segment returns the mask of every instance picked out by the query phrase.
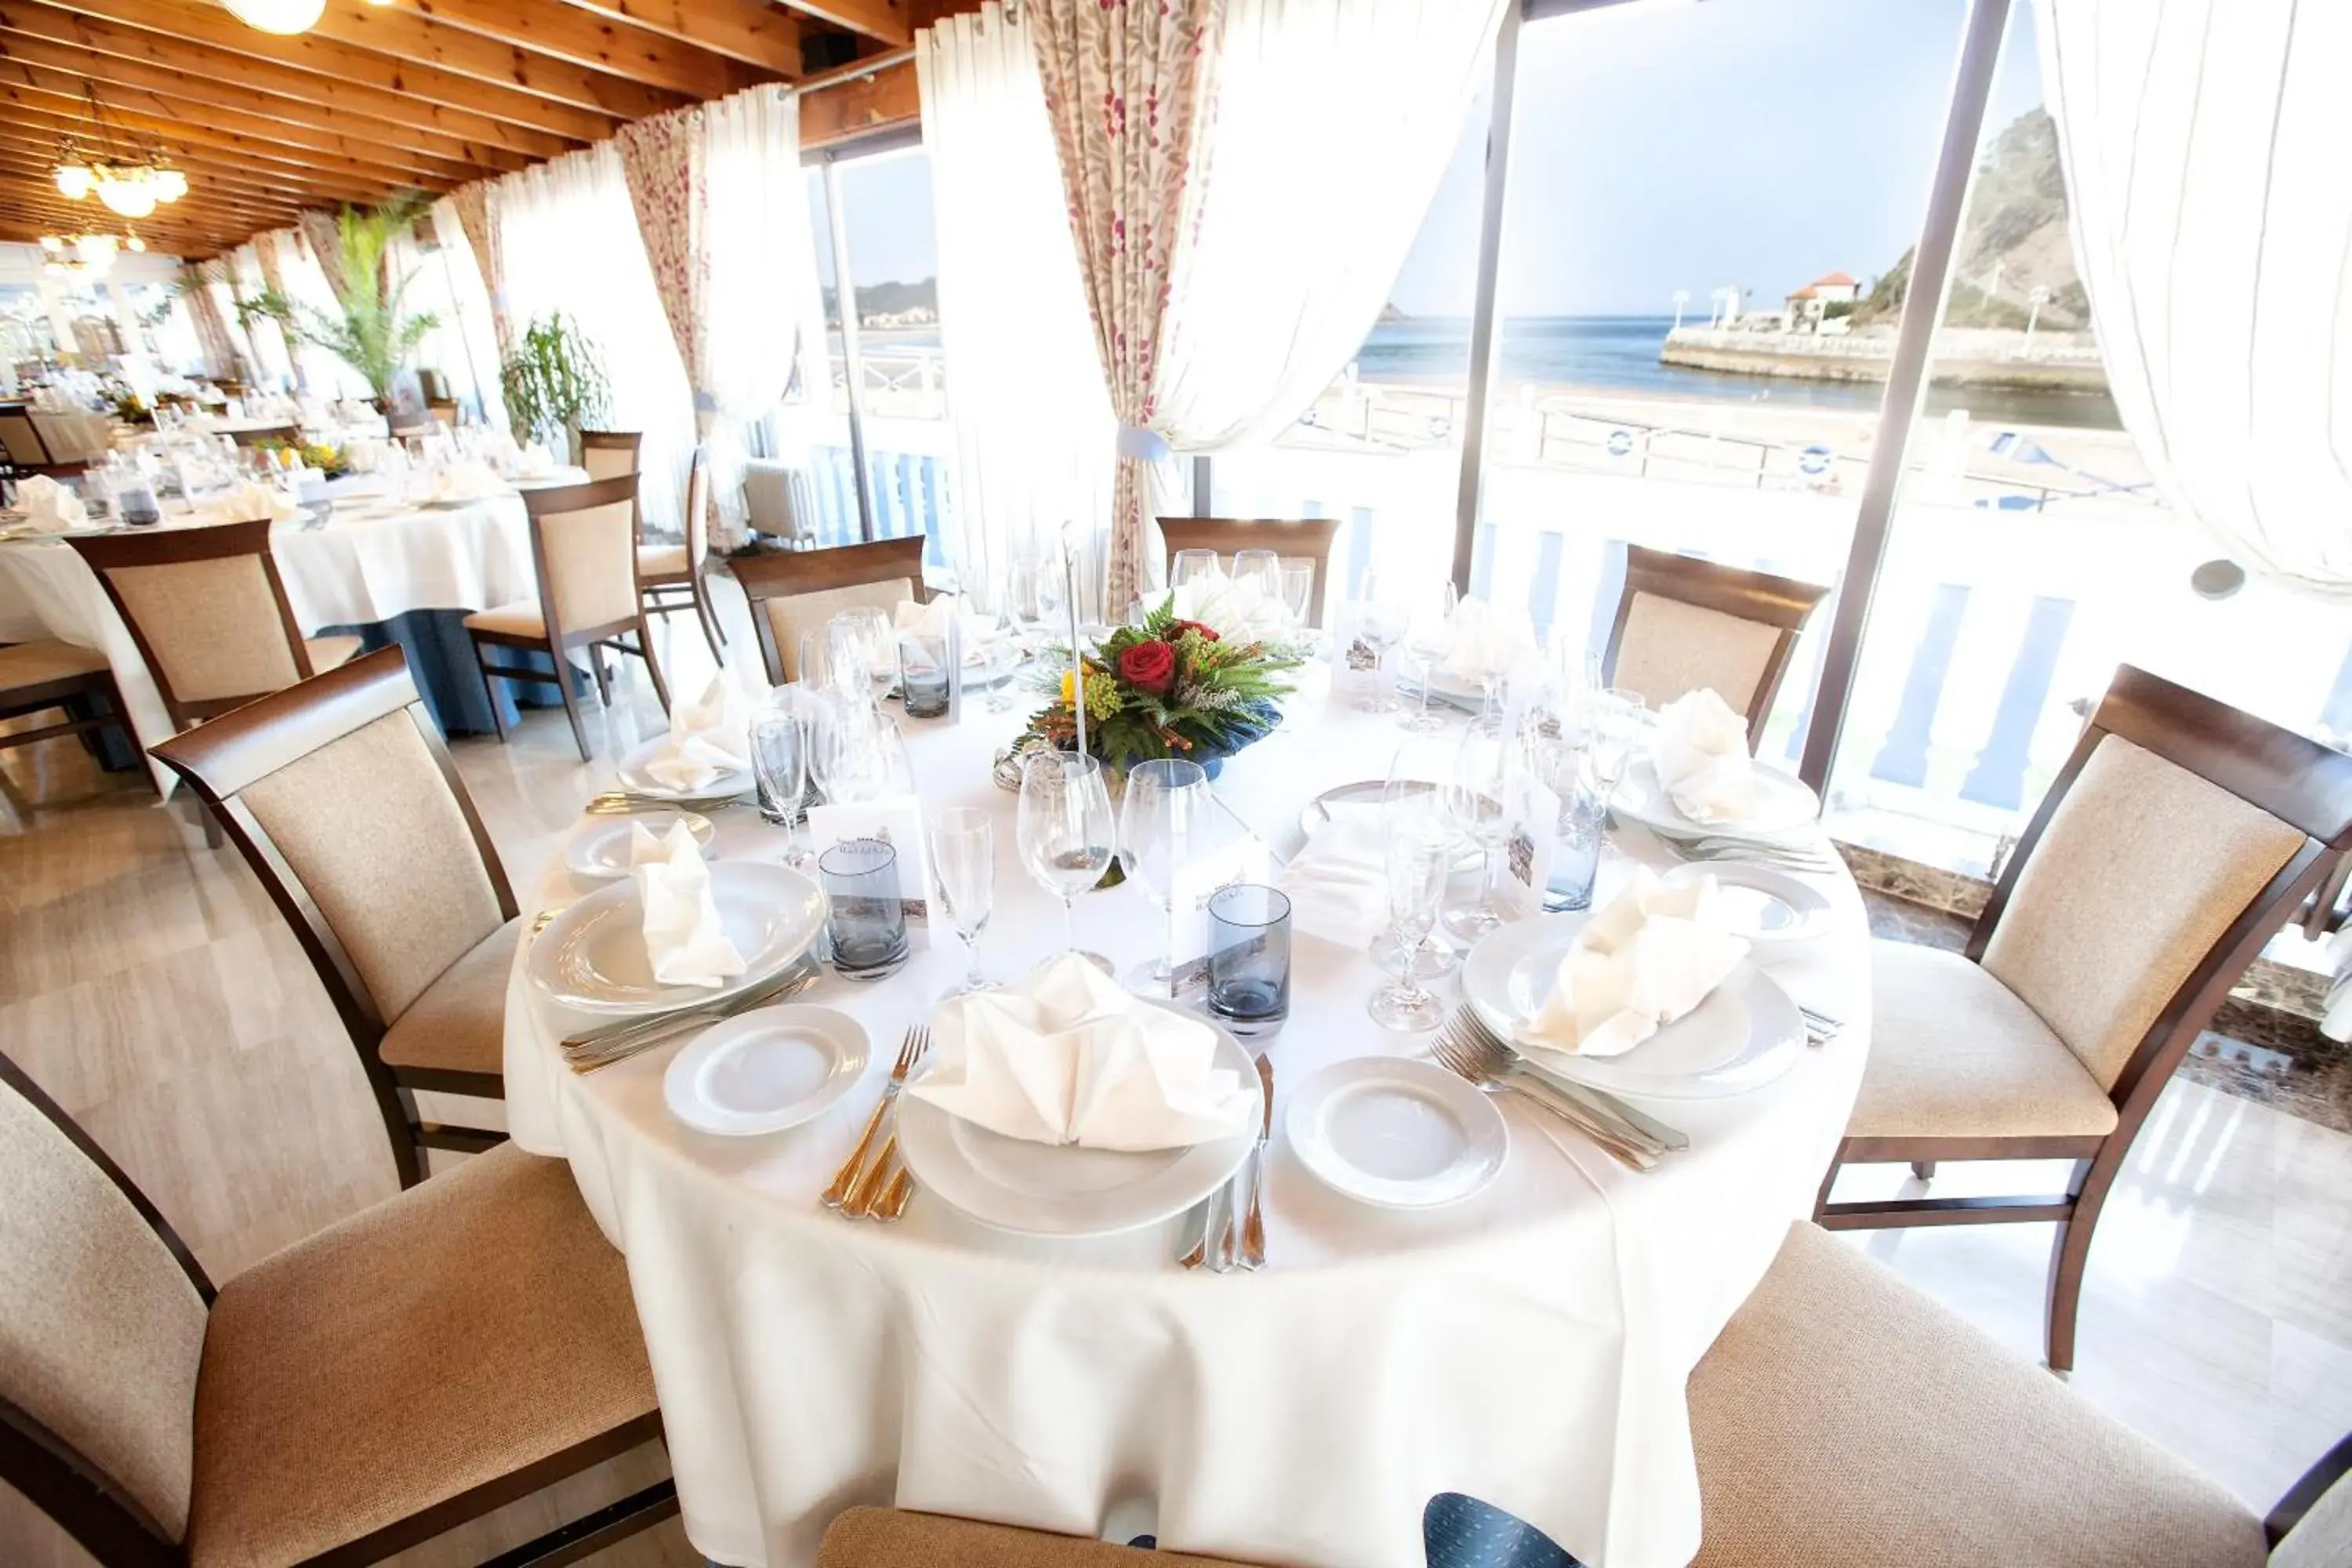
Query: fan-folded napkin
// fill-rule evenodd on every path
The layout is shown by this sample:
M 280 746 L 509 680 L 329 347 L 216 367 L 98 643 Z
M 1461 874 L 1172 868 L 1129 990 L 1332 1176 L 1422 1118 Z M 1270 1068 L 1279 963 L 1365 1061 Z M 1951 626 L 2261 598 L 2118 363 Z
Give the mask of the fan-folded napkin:
M 481 500 L 508 493 L 509 488 L 488 463 L 477 459 L 463 459 L 432 478 L 426 499 L 437 501 L 458 501 Z
M 1283 642 L 1296 637 L 1299 629 L 1296 616 L 1280 595 L 1266 594 L 1262 581 L 1255 577 L 1235 579 L 1219 568 L 1193 577 L 1171 590 L 1171 610 L 1176 618 L 1198 622 L 1217 633 L 1221 638 L 1237 643 Z
M 1351 806 L 1335 803 L 1325 807 L 1328 818 L 1281 871 L 1276 880 L 1291 900 L 1293 928 L 1333 943 L 1361 951 L 1388 926 L 1390 899 L 1381 812 L 1376 805 Z
M 1759 792 L 1748 746 L 1746 721 L 1713 689 L 1701 688 L 1675 699 L 1661 710 L 1651 744 L 1652 762 L 1660 784 L 1678 811 L 1696 823 L 1735 824 L 1756 816 Z
M 723 670 L 716 672 L 699 698 L 673 708 L 667 742 L 645 764 L 646 773 L 671 790 L 689 792 L 704 789 L 729 773 L 744 772 L 750 768 L 749 731 L 751 717 L 749 700 Z
M 633 878 L 640 896 L 646 949 L 654 977 L 662 984 L 714 987 L 745 972 L 745 961 L 723 930 L 709 883 L 709 873 L 690 829 L 682 819 L 658 840 L 640 823 L 632 826 L 630 854 Z
M 1505 675 L 1518 662 L 1536 654 L 1538 645 L 1525 611 L 1507 609 L 1475 597 L 1462 600 L 1454 612 L 1452 641 L 1440 667 L 1446 675 L 1478 681 Z
M 1262 1105 L 1259 1089 L 1233 1069 L 1213 1067 L 1218 1037 L 1207 1025 L 1132 997 L 1080 956 L 1067 953 L 1048 961 L 1014 986 L 950 999 L 932 1016 L 937 1065 L 905 1092 L 999 1134 L 1031 1142 L 1131 1152 L 1186 1146 L 1248 1132 L 1257 1125 Z
M 78 526 L 87 521 L 87 510 L 79 496 L 69 487 L 46 476 L 37 475 L 25 479 L 17 488 L 17 498 L 27 521 L 50 529 Z
M 946 639 L 953 629 L 960 637 L 962 659 L 966 666 L 982 662 L 982 646 L 989 637 L 989 627 L 958 594 L 937 596 L 927 604 L 912 600 L 900 601 L 894 609 L 895 632 Z
M 1696 1008 L 1749 952 L 1748 942 L 1732 933 L 1712 875 L 1668 885 L 1646 867 L 1636 868 L 1633 883 L 1587 921 L 1560 963 L 1547 1000 L 1533 1018 L 1523 1021 L 1516 1031 L 1521 1043 L 1591 1057 L 1615 1056 L 1630 1050 Z

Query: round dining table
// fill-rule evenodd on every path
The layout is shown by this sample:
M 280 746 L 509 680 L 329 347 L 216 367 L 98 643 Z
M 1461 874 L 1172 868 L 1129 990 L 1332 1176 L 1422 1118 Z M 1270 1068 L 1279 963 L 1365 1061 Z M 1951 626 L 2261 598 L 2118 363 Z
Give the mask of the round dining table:
M 1263 1272 L 1218 1274 L 1177 1267 L 1179 1219 L 1099 1239 L 1049 1239 L 988 1229 L 919 1189 L 897 1225 L 845 1219 L 818 1201 L 873 1110 L 898 1043 L 962 978 L 963 954 L 943 930 L 891 978 L 860 984 L 828 973 L 800 1000 L 851 1014 L 873 1041 L 863 1083 L 829 1110 L 790 1131 L 733 1139 L 689 1130 L 665 1105 L 669 1044 L 583 1075 L 566 1067 L 560 1039 L 596 1019 L 559 1008 L 530 981 L 527 937 L 508 990 L 504 1083 L 510 1135 L 526 1151 L 567 1159 L 595 1221 L 627 1259 L 688 1537 L 711 1560 L 747 1568 L 809 1563 L 827 1520 L 848 1504 L 888 1504 L 1087 1536 L 1143 1518 L 1166 1549 L 1333 1568 L 1421 1568 L 1423 1506 L 1438 1492 L 1469 1493 L 1529 1521 L 1593 1568 L 1680 1568 L 1699 1547 L 1701 1510 L 1684 1391 L 1688 1373 L 1769 1267 L 1792 1221 L 1807 1216 L 1855 1096 L 1868 1042 L 1868 934 L 1860 896 L 1843 868 L 1811 879 L 1832 906 L 1824 934 L 1755 955 L 1796 1000 L 1846 1025 L 1769 1082 L 1732 1098 L 1644 1101 L 1690 1140 L 1647 1174 L 1622 1167 L 1566 1125 L 1505 1097 L 1508 1154 L 1492 1184 L 1454 1206 L 1412 1211 L 1365 1206 L 1323 1186 L 1286 1146 L 1287 1100 L 1318 1068 L 1356 1057 L 1426 1055 L 1432 1037 L 1383 1031 L 1365 1010 L 1382 976 L 1362 950 L 1294 932 L 1291 1014 L 1265 1047 L 1276 1074 Z M 1016 798 L 992 782 L 992 759 L 1024 721 L 968 700 L 957 721 L 901 719 L 924 810 L 973 805 L 994 818 L 995 911 L 979 945 L 990 978 L 1015 980 L 1063 945 L 1060 905 L 1023 872 L 1015 847 Z M 1278 856 L 1301 842 L 1300 810 L 1327 788 L 1384 777 L 1402 736 L 1393 717 L 1360 711 L 1309 669 L 1273 734 L 1229 760 L 1213 791 Z M 1160 951 L 1161 917 L 1136 889 L 1088 893 L 1076 914 L 1081 942 L 1125 966 Z M 716 812 L 715 858 L 785 859 L 788 836 L 745 805 Z M 526 895 L 524 920 L 590 892 L 558 851 Z M 1633 826 L 1612 834 L 1610 854 L 1670 864 L 1662 844 Z M 1433 982 L 1452 1006 L 1459 979 Z

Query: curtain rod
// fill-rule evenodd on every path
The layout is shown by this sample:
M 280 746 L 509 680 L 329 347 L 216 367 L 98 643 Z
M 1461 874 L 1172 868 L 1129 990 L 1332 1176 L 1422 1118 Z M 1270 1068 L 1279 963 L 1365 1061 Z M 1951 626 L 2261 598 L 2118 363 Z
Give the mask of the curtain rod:
M 882 71 L 913 60 L 916 51 L 910 45 L 817 73 L 793 85 L 794 91 L 801 93 L 841 85 L 877 75 Z

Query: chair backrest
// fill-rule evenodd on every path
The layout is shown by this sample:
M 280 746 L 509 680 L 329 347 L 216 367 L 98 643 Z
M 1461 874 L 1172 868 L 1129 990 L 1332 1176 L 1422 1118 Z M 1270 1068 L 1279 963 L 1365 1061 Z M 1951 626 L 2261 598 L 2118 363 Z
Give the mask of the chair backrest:
M 185 1534 L 193 1478 L 195 1391 L 213 1288 L 180 1239 L 129 1179 L 14 1062 L 0 1055 L 0 1477 L 47 1513 L 103 1563 L 167 1560 Z
M 1286 566 L 1297 563 L 1311 563 L 1314 570 L 1307 624 L 1319 628 L 1324 623 L 1329 561 L 1339 523 L 1338 520 L 1243 520 L 1213 518 L 1163 517 L 1157 519 L 1163 537 L 1165 563 L 1171 567 L 1181 550 L 1207 549 L 1227 556 L 1250 549 L 1274 550 Z
M 191 785 L 215 813 L 293 928 L 372 1069 L 381 1035 L 449 965 L 517 913 L 514 899 L 493 847 L 418 696 L 401 649 L 383 648 L 163 742 L 152 753 Z
M 583 429 L 579 432 L 582 464 L 593 480 L 607 479 L 637 473 L 642 433 L 589 430 Z
M 69 541 L 98 578 L 129 629 L 173 719 L 181 726 L 291 684 L 312 674 L 310 655 L 271 554 L 269 520 L 246 522 L 79 537 Z
M 888 610 L 904 602 L 922 599 L 923 536 L 810 551 L 772 552 L 735 557 L 728 564 L 745 593 L 771 684 L 798 679 L 798 645 L 803 633 L 821 627 L 844 609 L 868 605 Z
M 709 463 L 708 448 L 697 446 L 692 454 L 681 524 L 688 569 L 698 572 L 709 548 Z
M 238 447 L 251 447 L 266 445 L 295 446 L 299 444 L 299 426 L 289 425 L 241 429 L 232 432 L 232 440 Z
M 2122 667 L 2017 847 L 1971 936 L 1968 952 L 2041 1016 L 2122 1106 L 2150 1101 L 2232 982 L 2352 842 L 2352 758 L 2129 666 Z
M 1751 750 L 1760 737 L 1803 624 L 1827 589 L 1816 584 L 1629 544 L 1625 582 L 1602 661 L 1608 684 L 1636 692 L 1656 709 L 1694 689 L 1712 689 L 1746 719 Z
M 640 612 L 635 554 L 639 528 L 639 478 L 632 471 L 615 478 L 524 492 L 540 589 L 541 610 L 551 638 L 579 636 L 635 623 Z
M 27 413 L 18 410 L 0 411 L 0 453 L 11 463 L 26 467 L 46 467 L 51 460 L 37 428 Z
M 427 400 L 425 406 L 428 419 L 446 425 L 454 430 L 459 423 L 459 405 L 455 399 L 442 400 Z

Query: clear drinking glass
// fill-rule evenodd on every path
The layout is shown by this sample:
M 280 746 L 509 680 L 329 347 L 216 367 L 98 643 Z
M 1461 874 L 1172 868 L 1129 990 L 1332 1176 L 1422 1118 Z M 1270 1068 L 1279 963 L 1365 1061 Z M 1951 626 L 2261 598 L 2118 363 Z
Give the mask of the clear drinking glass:
M 1017 816 L 1018 845 L 1024 868 L 1038 884 L 1063 902 L 1066 951 L 1081 954 L 1108 973 L 1112 968 L 1108 959 L 1079 948 L 1075 938 L 1075 901 L 1097 884 L 1113 858 L 1118 833 L 1099 761 L 1076 752 L 1042 752 L 1031 754 L 1024 769 Z
M 1280 602 L 1282 595 L 1282 563 L 1276 552 L 1267 549 L 1252 549 L 1238 552 L 1234 557 L 1232 577 L 1236 585 L 1246 584 L 1254 584 L 1262 597 L 1270 602 Z
M 960 992 L 967 994 L 989 988 L 978 960 L 977 942 L 992 914 L 994 867 L 992 818 L 986 812 L 970 806 L 943 808 L 934 818 L 930 833 L 933 871 L 945 914 L 967 949 L 968 970 Z
M 1290 903 L 1287 896 L 1272 887 L 1244 883 L 1222 888 L 1209 900 L 1207 912 L 1208 1010 L 1239 1037 L 1248 1037 L 1276 1033 L 1286 1019 L 1290 995 Z
M 1293 621 L 1303 633 L 1310 629 L 1315 615 L 1314 593 L 1315 567 L 1311 562 L 1294 562 L 1281 564 L 1281 592 L 1282 599 Z
M 770 824 L 789 827 L 799 818 L 807 776 L 807 731 L 786 694 L 760 711 L 753 719 L 749 737 L 761 815 Z
M 1359 591 L 1360 612 L 1358 635 L 1384 666 L 1386 655 L 1403 637 L 1410 623 L 1410 600 L 1403 582 L 1394 574 L 1381 574 L 1368 570 L 1363 575 Z M 1372 693 L 1364 705 L 1364 710 L 1378 713 L 1394 712 L 1399 705 L 1385 678 L 1375 681 Z
M 1413 616 L 1402 646 L 1402 656 L 1418 687 L 1418 708 L 1399 720 L 1399 727 L 1411 732 L 1428 733 L 1443 729 L 1444 720 L 1430 710 L 1431 687 L 1439 661 L 1444 658 L 1453 646 L 1457 594 L 1453 583 L 1447 581 L 1437 595 L 1425 596 L 1418 613 Z
M 1169 576 L 1169 585 L 1172 591 L 1196 580 L 1215 576 L 1222 570 L 1218 552 L 1213 550 L 1202 549 L 1186 549 L 1177 552 L 1171 564 Z
M 898 684 L 899 676 L 898 645 L 890 616 L 877 607 L 860 606 L 836 614 L 827 624 L 828 643 L 836 679 L 846 680 L 845 667 L 864 672 L 871 698 L 877 702 Z
M 1630 766 L 1633 752 L 1643 731 L 1647 712 L 1645 700 L 1637 693 L 1621 688 L 1595 691 L 1591 703 L 1591 738 L 1589 766 L 1593 784 L 1604 808 Z
M 845 978 L 866 980 L 880 978 L 903 966 L 909 951 L 896 848 L 881 839 L 848 839 L 825 850 L 817 862 L 827 905 L 827 930 L 835 969 Z
M 1391 915 L 1399 937 L 1394 962 L 1386 966 L 1395 978 L 1376 991 L 1368 1004 L 1369 1014 L 1383 1027 L 1412 1032 L 1433 1028 L 1443 1020 L 1444 1009 L 1437 996 L 1417 983 L 1412 961 L 1435 922 L 1455 847 L 1455 838 L 1433 818 L 1410 813 L 1386 832 L 1386 866 Z
M 1171 991 L 1171 910 L 1176 871 L 1190 858 L 1213 812 L 1206 774 L 1200 765 L 1181 759 L 1159 759 L 1140 763 L 1129 771 L 1119 820 L 1118 856 L 1125 875 L 1160 912 L 1163 944 L 1156 957 L 1129 973 L 1128 982 L 1134 989 L 1156 995 L 1168 995 Z
M 1497 891 L 1503 848 L 1511 826 L 1507 805 L 1517 749 L 1516 740 L 1498 718 L 1483 717 L 1473 721 L 1457 746 L 1454 774 L 1445 796 L 1447 809 L 1461 830 L 1476 844 L 1484 857 L 1478 895 L 1471 901 L 1445 910 L 1444 928 L 1458 940 L 1470 943 L 1506 921 Z
M 905 710 L 909 717 L 929 718 L 944 716 L 950 708 L 952 680 L 950 639 L 942 635 L 908 631 L 896 635 Z

